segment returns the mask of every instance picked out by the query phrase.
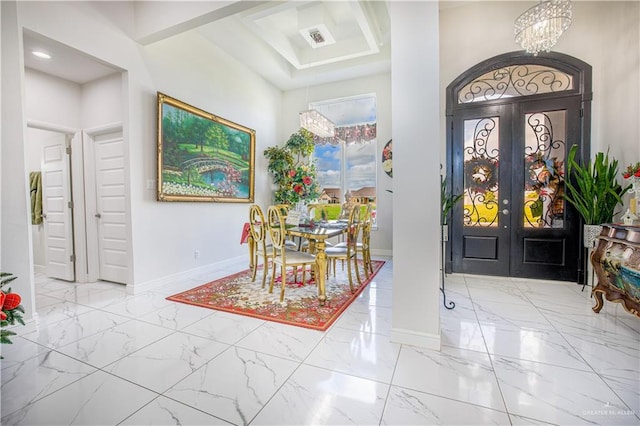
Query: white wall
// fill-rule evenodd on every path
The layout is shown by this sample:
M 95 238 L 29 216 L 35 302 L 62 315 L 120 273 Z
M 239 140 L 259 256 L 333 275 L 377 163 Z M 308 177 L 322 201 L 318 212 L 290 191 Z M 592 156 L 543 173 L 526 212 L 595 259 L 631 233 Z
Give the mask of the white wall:
M 610 147 L 610 154 L 619 159 L 623 169 L 630 162 L 640 161 L 640 54 L 640 2 L 588 1 L 573 1 L 573 23 L 552 50 L 573 56 L 590 64 L 593 69 L 592 134 L 591 140 L 592 152 L 605 151 Z M 441 118 L 444 124 L 445 99 L 444 95 L 447 85 L 469 68 L 484 60 L 503 53 L 523 49 L 513 41 L 513 22 L 519 15 L 537 2 L 471 2 L 463 6 L 444 8 L 440 13 L 440 53 Z M 440 140 L 445 141 L 444 126 Z
M 78 103 L 80 107 L 80 112 L 79 116 L 82 129 L 89 129 L 122 122 L 124 117 L 124 99 L 122 76 L 119 71 L 114 74 L 83 84 L 81 88 L 81 97 Z
M 377 172 L 377 214 L 378 228 L 372 231 L 372 250 L 375 254 L 392 255 L 392 247 L 393 194 L 389 193 L 386 189 L 393 190 L 393 180 L 384 171 L 380 161 L 382 150 L 387 141 L 391 138 L 391 75 L 386 73 L 380 75 L 345 81 L 285 92 L 282 111 L 283 132 L 276 144 L 283 145 L 290 135 L 299 129 L 299 112 L 307 109 L 309 103 L 371 93 L 375 93 L 376 97 L 377 117 L 377 156 L 376 160 Z M 321 73 L 322 69 L 317 70 Z
M 122 116 L 129 147 L 131 221 L 132 225 L 132 260 L 135 264 L 133 285 L 149 284 L 166 277 L 234 258 L 247 256 L 247 247 L 239 244 L 240 233 L 248 211 L 248 204 L 214 203 L 162 203 L 155 201 L 155 192 L 146 189 L 146 180 L 156 180 L 156 92 L 160 91 L 195 106 L 256 130 L 256 202 L 266 205 L 270 198 L 265 161 L 261 154 L 265 147 L 276 143 L 281 106 L 281 92 L 217 49 L 211 47 L 196 35 L 183 35 L 142 48 L 127 37 L 123 30 L 113 25 L 89 3 L 40 3 L 36 5 L 26 2 L 18 4 L 20 25 L 91 55 L 125 71 Z M 93 124 L 92 113 L 83 113 L 82 125 Z M 200 250 L 200 259 L 194 259 L 193 250 Z M 83 97 L 91 96 L 88 88 L 83 93 Z M 107 86 L 115 81 L 106 81 Z
M 440 279 L 440 146 L 433 142 L 433 135 L 439 134 L 439 99 L 438 95 L 439 77 L 438 50 L 438 2 L 397 2 L 390 5 L 392 45 L 392 95 L 394 166 L 394 179 L 396 183 L 394 194 L 393 246 L 394 250 L 392 328 L 391 339 L 396 342 L 435 349 L 440 349 L 439 295 Z

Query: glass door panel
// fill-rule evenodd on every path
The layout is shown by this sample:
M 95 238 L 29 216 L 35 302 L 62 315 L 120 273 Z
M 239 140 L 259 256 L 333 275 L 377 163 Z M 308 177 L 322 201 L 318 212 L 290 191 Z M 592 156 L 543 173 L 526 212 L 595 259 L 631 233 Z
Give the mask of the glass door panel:
M 499 162 L 500 158 L 499 141 L 499 122 L 500 118 L 496 116 L 476 119 L 470 119 L 464 120 L 464 171 L 463 184 L 464 192 L 463 223 L 464 227 L 497 227 L 499 211 Z
M 549 228 L 564 228 L 565 201 L 562 197 L 564 190 L 564 161 L 566 153 L 566 110 L 525 113 L 524 140 L 524 188 L 523 227 L 532 229 Z

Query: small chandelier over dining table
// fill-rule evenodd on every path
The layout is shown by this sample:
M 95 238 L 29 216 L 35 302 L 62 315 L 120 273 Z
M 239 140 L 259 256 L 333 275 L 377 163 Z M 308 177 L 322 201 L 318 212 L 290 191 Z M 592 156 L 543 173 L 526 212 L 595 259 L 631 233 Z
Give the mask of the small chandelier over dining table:
M 564 31 L 568 29 L 572 21 L 572 8 L 571 1 L 567 0 L 541 0 L 540 3 L 532 7 L 519 16 L 515 22 L 514 34 L 516 43 L 521 44 L 524 49 L 529 53 L 536 55 L 541 51 L 549 52 L 556 43 Z
M 300 127 L 301 127 L 322 138 L 332 138 L 335 134 L 335 124 L 330 120 L 315 109 L 312 109 L 300 112 Z

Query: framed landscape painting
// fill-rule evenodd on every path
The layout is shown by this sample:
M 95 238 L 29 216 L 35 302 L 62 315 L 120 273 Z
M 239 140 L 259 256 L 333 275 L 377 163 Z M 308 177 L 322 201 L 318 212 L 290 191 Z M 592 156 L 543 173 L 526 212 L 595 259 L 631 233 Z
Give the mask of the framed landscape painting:
M 158 165 L 157 188 L 157 200 L 162 201 L 244 202 L 249 203 L 254 200 L 255 131 L 192 106 L 158 92 L 157 96 L 158 108 L 158 122 L 157 157 Z

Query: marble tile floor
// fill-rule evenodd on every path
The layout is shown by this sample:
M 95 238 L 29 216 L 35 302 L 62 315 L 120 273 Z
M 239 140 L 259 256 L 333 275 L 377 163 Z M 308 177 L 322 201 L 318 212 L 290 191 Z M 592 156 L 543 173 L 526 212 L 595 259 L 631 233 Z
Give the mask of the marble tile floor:
M 452 311 L 440 306 L 442 348 L 439 352 L 390 342 L 393 261 L 388 261 L 371 284 L 326 333 L 166 301 L 164 297 L 245 268 L 239 264 L 218 272 L 218 276 L 197 277 L 143 294 L 128 295 L 122 286 L 108 283 L 74 284 L 36 277 L 38 319 L 30 332 L 19 333 L 12 345 L 2 345 L 1 392 L 1 425 L 171 425 L 303 425 L 307 424 L 362 425 L 592 425 L 640 425 L 640 320 L 627 313 L 620 305 L 607 302 L 600 314 L 594 314 L 588 289 L 570 283 L 449 274 L 446 279 L 447 299 L 457 304 Z

